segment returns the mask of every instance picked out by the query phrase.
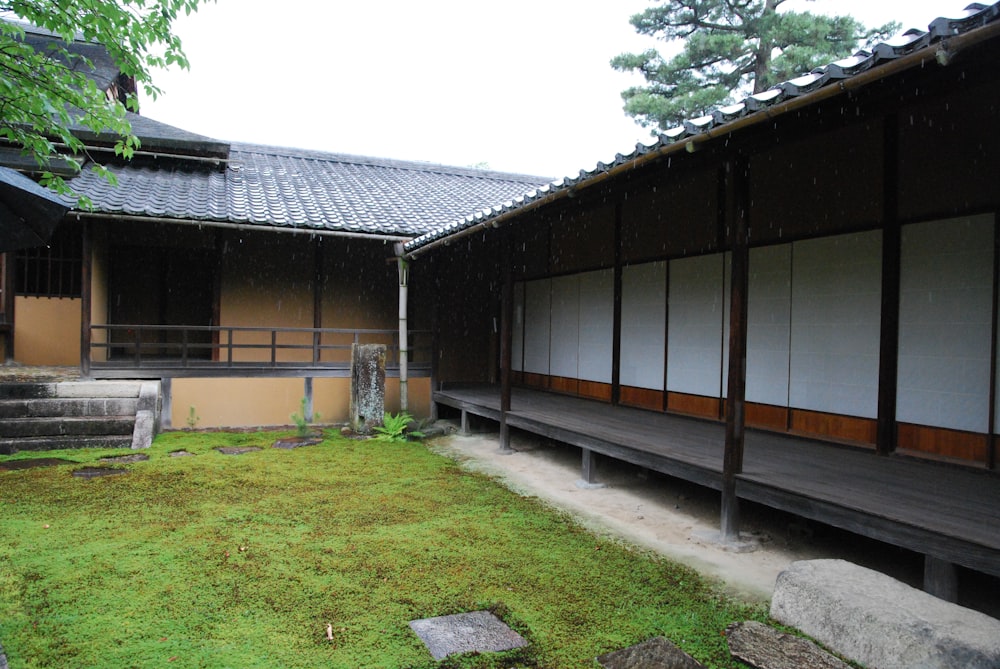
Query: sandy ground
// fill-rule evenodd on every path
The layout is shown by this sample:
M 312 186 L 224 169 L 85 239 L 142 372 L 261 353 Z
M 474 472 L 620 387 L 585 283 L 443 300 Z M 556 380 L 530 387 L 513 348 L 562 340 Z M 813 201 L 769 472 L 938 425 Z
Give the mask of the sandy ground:
M 720 582 L 729 593 L 751 600 L 769 599 L 778 573 L 793 561 L 826 556 L 810 542 L 809 528 L 784 515 L 744 513 L 742 542 L 732 547 L 717 542 L 719 506 L 718 493 L 605 458 L 597 458 L 597 480 L 606 486 L 600 489 L 580 487 L 580 450 L 520 433 L 512 437 L 513 454 L 501 454 L 496 433 L 464 435 L 456 434 L 434 440 L 431 447 L 462 462 L 468 468 L 492 476 L 520 494 L 535 496 L 575 516 L 584 526 L 600 534 L 611 535 L 679 561 Z

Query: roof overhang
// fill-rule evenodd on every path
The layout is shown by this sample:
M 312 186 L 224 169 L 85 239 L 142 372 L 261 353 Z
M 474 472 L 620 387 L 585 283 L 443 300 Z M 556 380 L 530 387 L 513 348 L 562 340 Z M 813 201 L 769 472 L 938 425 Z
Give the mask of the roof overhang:
M 654 144 L 637 146 L 636 151 L 626 156 L 619 154 L 611 163 L 599 163 L 594 170 L 580 172 L 579 177 L 560 180 L 500 205 L 449 223 L 404 245 L 404 256 L 413 259 L 475 233 L 504 226 L 517 218 L 565 199 L 577 197 L 580 193 L 678 154 L 695 153 L 716 143 L 730 140 L 735 135 L 821 103 L 871 86 L 900 73 L 929 66 L 949 67 L 964 50 L 1000 38 L 1000 21 L 994 20 L 1000 12 L 1000 2 L 990 6 L 990 23 L 953 36 L 939 36 L 937 41 L 923 40 L 920 47 L 900 55 L 883 55 L 884 61 L 838 79 L 825 81 L 825 85 L 806 88 L 800 92 L 787 90 L 789 82 L 781 85 L 780 95 L 761 94 L 761 100 L 746 103 L 745 115 L 732 118 L 731 108 L 723 108 L 711 116 L 689 121 L 685 125 L 660 136 Z M 768 97 L 781 100 L 769 104 Z

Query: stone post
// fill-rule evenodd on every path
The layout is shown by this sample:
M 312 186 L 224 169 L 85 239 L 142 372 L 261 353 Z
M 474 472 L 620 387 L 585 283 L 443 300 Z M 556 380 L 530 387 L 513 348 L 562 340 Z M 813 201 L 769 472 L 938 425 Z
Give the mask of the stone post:
M 351 381 L 351 404 L 350 409 L 352 430 L 360 434 L 370 434 L 375 426 L 383 424 L 385 408 L 385 380 L 386 346 L 381 344 L 368 344 L 364 345 L 354 344 L 352 348 Z

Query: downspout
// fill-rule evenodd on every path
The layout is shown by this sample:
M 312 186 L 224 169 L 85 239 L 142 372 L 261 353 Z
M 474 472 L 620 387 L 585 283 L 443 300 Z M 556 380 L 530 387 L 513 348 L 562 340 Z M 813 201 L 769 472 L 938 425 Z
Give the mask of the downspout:
M 402 243 L 397 243 L 396 247 L 399 288 L 399 378 L 400 413 L 408 412 L 408 327 L 407 323 L 408 313 L 408 289 L 409 261 L 403 257 Z

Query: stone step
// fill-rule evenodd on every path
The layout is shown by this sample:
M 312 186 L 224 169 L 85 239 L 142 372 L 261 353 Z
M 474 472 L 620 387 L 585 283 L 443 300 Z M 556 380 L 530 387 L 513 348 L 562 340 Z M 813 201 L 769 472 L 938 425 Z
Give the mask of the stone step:
M 42 417 L 5 419 L 0 424 L 0 438 L 84 435 L 132 435 L 135 423 L 135 415 L 130 416 Z
M 41 383 L 0 383 L 0 400 L 11 399 L 52 398 L 58 397 L 69 398 L 134 398 L 138 397 L 142 382 L 132 381 L 73 381 L 71 382 Z
M 0 400 L 15 399 L 24 399 L 45 398 L 54 397 L 56 392 L 55 383 L 0 383 Z
M 0 400 L 0 419 L 42 417 L 104 416 L 108 415 L 121 416 L 136 414 L 138 398 L 32 398 L 30 399 L 12 399 Z
M 36 437 L 0 438 L 0 454 L 7 455 L 13 454 L 19 451 L 39 451 L 59 449 L 94 448 L 115 448 L 130 449 L 132 442 L 132 435 L 68 435 Z

